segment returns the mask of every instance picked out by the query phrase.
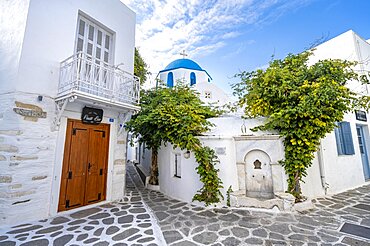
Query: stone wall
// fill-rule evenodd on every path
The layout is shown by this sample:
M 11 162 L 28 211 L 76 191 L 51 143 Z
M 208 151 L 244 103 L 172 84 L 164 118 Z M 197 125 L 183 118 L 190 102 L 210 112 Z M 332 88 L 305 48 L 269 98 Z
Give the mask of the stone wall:
M 43 97 L 42 101 L 38 101 L 38 95 L 34 94 L 16 92 L 0 95 L 0 141 L 0 224 L 11 224 L 20 220 L 24 221 L 43 218 L 47 217 L 50 200 L 51 184 L 55 152 L 55 146 L 57 133 L 51 131 L 51 122 L 55 112 L 54 100 L 48 97 Z
M 127 134 L 124 130 L 118 137 L 117 135 L 116 141 L 114 146 L 110 146 L 114 148 L 113 174 L 112 181 L 112 200 L 117 200 L 123 198 L 124 194 L 125 181 L 126 169 L 126 148 Z M 112 128 L 111 130 L 116 130 L 117 133 L 119 130 L 118 128 L 117 130 Z

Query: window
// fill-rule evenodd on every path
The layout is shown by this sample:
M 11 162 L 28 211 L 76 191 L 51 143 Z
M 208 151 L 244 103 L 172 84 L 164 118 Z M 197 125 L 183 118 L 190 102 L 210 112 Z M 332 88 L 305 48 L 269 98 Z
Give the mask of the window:
M 205 91 L 205 98 L 210 99 L 212 98 L 212 93 L 209 91 Z
M 109 91 L 105 89 L 109 84 L 113 82 L 111 76 L 110 67 L 113 61 L 113 34 L 100 25 L 85 17 L 79 15 L 78 19 L 76 39 L 75 48 L 75 52 L 78 53 L 78 66 L 79 78 L 82 82 L 78 85 L 82 91 L 92 94 L 105 97 L 110 97 Z
M 173 86 L 173 73 L 171 72 L 169 72 L 167 76 L 167 87 L 172 88 Z
M 350 123 L 348 122 L 338 122 L 337 124 L 338 128 L 335 128 L 335 133 L 337 148 L 338 155 L 352 155 L 356 152 L 354 152 L 354 148 L 352 136 L 351 132 Z
M 191 72 L 190 75 L 190 84 L 191 86 L 195 84 L 196 84 L 196 76 L 194 72 Z
M 174 177 L 181 178 L 181 154 L 179 153 L 175 153 L 174 156 Z
M 79 52 L 86 54 L 88 59 L 92 59 L 96 64 L 100 64 L 100 62 L 107 63 L 111 63 L 113 50 L 112 47 L 112 34 L 108 31 L 84 17 L 79 16 L 78 23 L 78 27 L 76 41 L 76 53 Z

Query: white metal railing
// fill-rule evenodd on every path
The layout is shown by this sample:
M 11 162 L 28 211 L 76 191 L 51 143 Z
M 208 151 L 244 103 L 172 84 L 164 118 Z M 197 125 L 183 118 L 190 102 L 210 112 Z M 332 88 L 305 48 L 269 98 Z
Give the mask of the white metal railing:
M 140 83 L 139 78 L 114 66 L 111 65 L 100 60 L 95 59 L 91 56 L 81 52 L 79 52 L 61 62 L 58 92 L 58 96 L 62 96 L 74 92 L 82 92 L 82 93 L 100 97 L 115 102 L 133 104 L 138 104 L 139 100 L 139 95 Z

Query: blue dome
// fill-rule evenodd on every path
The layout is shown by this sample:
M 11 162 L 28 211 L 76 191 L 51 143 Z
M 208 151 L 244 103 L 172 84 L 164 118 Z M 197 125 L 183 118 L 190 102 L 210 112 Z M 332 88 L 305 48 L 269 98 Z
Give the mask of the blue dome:
M 162 72 L 175 69 L 182 68 L 196 70 L 203 71 L 203 69 L 195 62 L 189 59 L 178 59 L 173 61 L 165 67 L 165 69 L 160 72 Z

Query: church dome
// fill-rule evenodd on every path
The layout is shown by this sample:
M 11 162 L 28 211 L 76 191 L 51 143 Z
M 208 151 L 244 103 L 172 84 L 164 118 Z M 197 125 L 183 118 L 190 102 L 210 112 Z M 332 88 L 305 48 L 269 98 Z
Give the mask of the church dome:
M 183 59 L 178 59 L 173 61 L 166 66 L 164 70 L 160 71 L 161 72 L 172 70 L 180 68 L 184 68 L 187 69 L 203 71 L 203 69 L 195 62 L 193 60 L 182 58 Z

